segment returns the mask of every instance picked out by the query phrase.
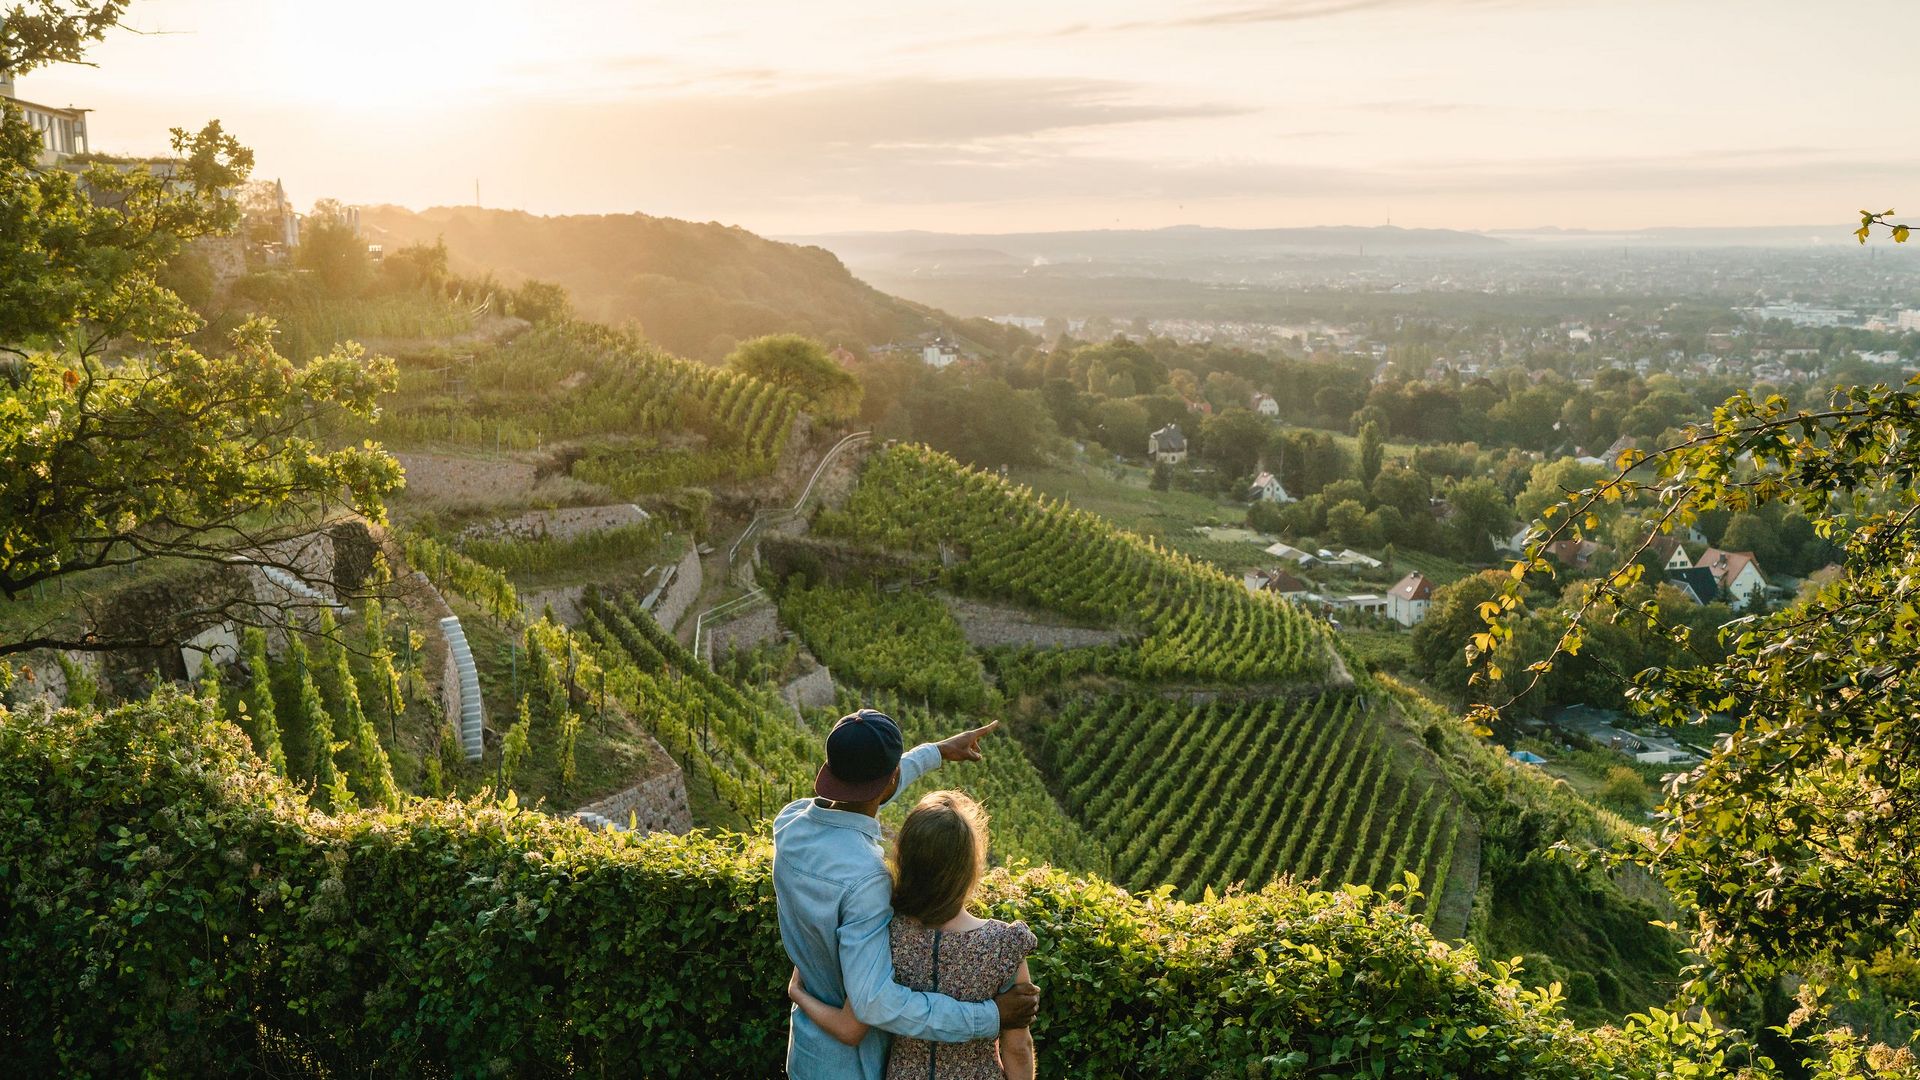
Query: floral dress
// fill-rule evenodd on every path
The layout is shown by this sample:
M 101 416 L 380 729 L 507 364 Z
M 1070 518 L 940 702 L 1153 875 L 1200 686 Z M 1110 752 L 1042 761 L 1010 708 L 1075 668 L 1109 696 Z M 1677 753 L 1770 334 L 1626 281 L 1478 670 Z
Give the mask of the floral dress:
M 1025 924 L 989 920 L 973 930 L 949 932 L 929 928 L 902 915 L 891 924 L 891 945 L 896 981 L 914 990 L 942 993 L 962 1001 L 989 1001 L 1009 987 L 1022 960 L 1037 946 L 1037 939 Z M 896 1035 L 893 1039 L 887 1069 L 887 1080 L 1005 1080 L 996 1038 L 963 1043 L 934 1043 Z

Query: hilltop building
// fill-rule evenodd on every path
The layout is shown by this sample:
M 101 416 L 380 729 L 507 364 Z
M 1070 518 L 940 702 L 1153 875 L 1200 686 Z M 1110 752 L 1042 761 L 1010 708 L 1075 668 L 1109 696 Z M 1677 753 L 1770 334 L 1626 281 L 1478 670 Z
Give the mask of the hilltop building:
M 11 73 L 0 71 L 0 98 L 5 98 L 21 110 L 27 123 L 38 133 L 42 144 L 40 165 L 52 165 L 72 155 L 90 153 L 86 121 L 88 109 L 42 105 L 17 97 L 14 78 Z
M 1721 591 L 1736 609 L 1749 607 L 1755 596 L 1768 586 L 1752 552 L 1732 552 L 1708 547 L 1694 564 L 1711 571 Z
M 1260 415 L 1272 418 L 1278 417 L 1279 409 L 1276 400 L 1268 394 L 1257 392 L 1252 397 L 1251 402 L 1252 410 Z
M 1411 627 L 1423 621 L 1427 615 L 1434 589 L 1433 582 L 1415 569 L 1398 582 L 1387 595 L 1386 614 L 1395 621 L 1406 627 Z
M 960 360 L 960 353 L 957 345 L 941 337 L 936 337 L 931 341 L 925 344 L 922 349 L 922 360 L 925 365 L 936 370 L 945 369 Z
M 1149 435 L 1148 456 L 1158 464 L 1175 465 L 1185 461 L 1187 454 L 1187 440 L 1177 424 L 1170 424 Z

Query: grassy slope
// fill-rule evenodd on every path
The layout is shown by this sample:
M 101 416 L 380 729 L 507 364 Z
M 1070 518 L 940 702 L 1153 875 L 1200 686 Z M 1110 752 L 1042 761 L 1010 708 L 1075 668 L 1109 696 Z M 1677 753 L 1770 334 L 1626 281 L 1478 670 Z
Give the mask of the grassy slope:
M 615 323 L 638 321 L 650 338 L 674 353 L 710 360 L 723 356 L 730 342 L 762 334 L 793 331 L 865 345 L 880 344 L 934 327 L 926 310 L 878 291 L 853 277 L 829 251 L 774 242 L 737 228 L 636 214 L 542 217 L 519 212 L 466 207 L 436 208 L 418 214 L 396 207 L 363 209 L 362 224 L 392 250 L 406 244 L 444 239 L 457 269 L 497 273 L 510 284 L 533 277 L 565 286 L 583 315 Z

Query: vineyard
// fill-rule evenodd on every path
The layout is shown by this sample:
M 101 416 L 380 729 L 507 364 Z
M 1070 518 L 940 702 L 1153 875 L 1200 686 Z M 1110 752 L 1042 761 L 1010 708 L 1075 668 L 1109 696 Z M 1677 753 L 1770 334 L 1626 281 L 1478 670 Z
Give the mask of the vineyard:
M 1343 691 L 1311 696 L 1190 704 L 1137 694 L 1076 701 L 1038 723 L 1033 741 L 1068 810 L 1108 849 L 1112 879 L 1143 890 L 1169 882 L 1190 898 L 1237 881 L 1256 886 L 1280 875 L 1386 887 L 1413 870 L 1429 895 L 1438 896 L 1445 885 L 1460 827 L 1460 813 L 1447 787 L 1403 776 L 1361 693 Z
M 754 822 L 811 788 L 820 752 L 820 735 L 796 723 L 790 710 L 776 698 L 743 690 L 702 664 L 629 595 L 608 596 L 590 588 L 583 601 L 583 630 L 607 676 L 608 694 L 634 714 L 682 767 L 696 821 L 741 826 Z
M 673 357 L 619 330 L 583 323 L 542 325 L 504 345 L 430 367 L 415 363 L 402 368 L 399 391 L 373 432 L 393 444 L 454 444 L 494 450 L 528 450 L 568 441 L 592 444 L 573 468 L 580 479 L 606 485 L 622 495 L 655 492 L 724 478 L 763 475 L 779 460 L 798 412 L 798 400 L 789 392 L 743 375 Z
M 904 698 L 947 708 L 977 708 L 986 701 L 982 668 L 944 604 L 930 596 L 906 591 L 884 592 L 873 586 L 853 587 L 823 585 L 791 588 L 780 599 L 780 615 L 841 680 L 868 687 L 896 689 Z
M 1312 619 L 1278 598 L 1252 594 L 1222 572 L 1062 503 L 1046 501 L 991 474 L 961 466 L 950 457 L 923 447 L 906 445 L 876 454 L 844 510 L 820 514 L 817 531 L 870 545 L 928 553 L 946 551 L 958 560 L 948 572 L 952 586 L 965 593 L 1007 599 L 1089 622 L 1123 627 L 1141 635 L 1137 646 L 1113 659 L 1114 673 L 1140 679 L 1248 683 L 1328 679 L 1331 673 L 1326 634 Z

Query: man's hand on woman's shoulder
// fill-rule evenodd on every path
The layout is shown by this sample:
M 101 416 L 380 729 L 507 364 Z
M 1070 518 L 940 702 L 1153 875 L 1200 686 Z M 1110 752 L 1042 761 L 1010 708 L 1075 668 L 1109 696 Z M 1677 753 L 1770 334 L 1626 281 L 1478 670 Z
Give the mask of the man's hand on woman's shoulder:
M 984 757 L 978 747 L 979 740 L 997 729 L 1001 721 L 995 720 L 986 725 L 957 734 L 937 744 L 944 761 L 978 761 Z

